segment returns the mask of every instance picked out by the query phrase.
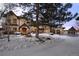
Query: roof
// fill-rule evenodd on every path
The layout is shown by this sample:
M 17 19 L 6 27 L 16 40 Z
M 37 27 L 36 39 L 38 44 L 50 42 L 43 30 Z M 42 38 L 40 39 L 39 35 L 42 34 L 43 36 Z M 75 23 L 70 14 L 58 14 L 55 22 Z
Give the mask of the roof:
M 10 15 L 14 15 L 19 19 L 25 19 L 29 20 L 27 17 L 19 16 L 13 11 L 10 11 L 5 14 L 4 15 L 5 18 L 7 15 L 7 14 Z
M 19 7 L 15 7 L 12 11 L 18 16 L 19 16 L 23 15 L 23 11 L 22 13 L 23 9 Z
M 18 16 L 12 11 L 7 12 L 5 15 L 4 13 L 4 17 L 6 17 L 8 13 L 8 15 L 13 15 Z
M 29 26 L 24 23 L 25 24 L 23 24 L 18 28 L 22 28 L 20 27 L 25 26 L 29 28 Z
M 22 19 L 29 20 L 27 17 L 19 16 L 17 16 L 18 19 Z
M 77 30 L 73 27 L 72 27 L 68 30 Z
M 61 26 L 65 28 L 64 30 L 68 30 L 72 27 L 77 30 L 79 30 L 79 24 L 78 26 L 79 23 L 79 22 L 78 22 L 74 19 L 70 20 L 69 22 L 67 22 L 63 25 Z

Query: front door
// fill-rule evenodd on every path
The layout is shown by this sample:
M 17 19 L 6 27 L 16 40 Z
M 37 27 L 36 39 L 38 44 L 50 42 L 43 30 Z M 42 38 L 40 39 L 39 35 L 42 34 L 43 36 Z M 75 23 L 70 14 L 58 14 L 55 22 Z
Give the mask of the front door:
M 27 30 L 27 28 L 22 28 L 22 34 L 26 34 Z

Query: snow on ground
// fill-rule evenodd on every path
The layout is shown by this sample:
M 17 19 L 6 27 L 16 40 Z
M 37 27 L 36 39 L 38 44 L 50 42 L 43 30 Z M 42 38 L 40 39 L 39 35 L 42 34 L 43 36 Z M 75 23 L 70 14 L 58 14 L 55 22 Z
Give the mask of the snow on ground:
M 10 42 L 7 41 L 7 38 L 1 39 L 0 40 L 0 55 L 3 56 L 3 55 L 8 56 L 6 55 L 11 56 L 9 55 L 13 56 L 17 56 L 15 55 L 21 56 L 19 55 L 24 56 L 29 56 L 27 55 L 32 56 L 38 56 L 36 55 L 41 56 L 39 55 L 44 56 L 64 56 L 62 55 L 66 56 L 64 55 L 68 56 L 73 55 L 78 55 L 79 57 L 79 37 L 77 36 L 72 37 L 74 36 L 63 35 L 59 35 L 55 34 L 54 35 L 50 35 L 46 33 L 42 33 L 41 35 L 40 33 L 40 36 L 49 37 L 53 40 L 49 41 L 47 41 L 43 43 L 39 44 L 37 43 L 39 42 L 35 42 L 33 41 L 38 39 L 36 38 L 33 36 L 34 37 L 29 37 L 18 35 L 19 36 L 14 35 L 10 35 Z
M 79 36 L 69 35 L 58 35 L 56 34 L 51 37 L 55 38 L 59 38 L 60 40 L 60 38 L 64 40 L 64 39 L 67 40 L 79 40 Z

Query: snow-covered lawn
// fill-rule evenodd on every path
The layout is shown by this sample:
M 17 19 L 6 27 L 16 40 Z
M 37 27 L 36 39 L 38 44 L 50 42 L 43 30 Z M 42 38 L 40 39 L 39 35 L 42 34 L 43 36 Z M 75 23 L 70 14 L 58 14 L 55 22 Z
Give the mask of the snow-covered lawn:
M 21 56 L 26 55 L 27 56 L 28 55 L 32 55 L 30 56 L 34 55 L 38 56 L 36 55 L 41 56 L 39 55 L 43 56 L 47 56 L 45 55 L 50 56 L 54 56 L 55 54 L 55 56 L 59 55 L 63 56 L 64 55 L 65 56 L 66 55 L 70 56 L 68 55 L 78 55 L 79 57 L 79 36 L 76 36 L 72 37 L 74 36 L 62 35 L 56 35 L 58 34 L 51 35 L 46 33 L 42 33 L 41 32 L 40 37 L 48 37 L 52 39 L 50 40 L 49 40 L 43 43 L 39 44 L 37 44 L 39 43 L 34 41 L 38 39 L 34 37 L 35 36 L 29 37 L 18 35 L 19 36 L 14 35 L 10 35 L 10 42 L 7 41 L 7 38 L 1 39 L 0 40 L 0 55 L 13 55 L 11 56 L 16 55 L 14 56 L 19 55 L 23 55 Z M 34 35 L 36 34 L 31 34 Z

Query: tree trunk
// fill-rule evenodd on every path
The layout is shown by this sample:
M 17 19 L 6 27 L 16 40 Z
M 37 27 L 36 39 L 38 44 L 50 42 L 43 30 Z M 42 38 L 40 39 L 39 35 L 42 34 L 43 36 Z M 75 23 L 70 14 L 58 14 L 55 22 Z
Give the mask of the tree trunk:
M 8 41 L 9 43 L 10 39 L 10 22 L 9 21 L 11 20 L 7 19 L 7 26 L 6 25 L 7 28 L 7 32 L 8 30 L 7 34 L 8 36 L 7 35 Z M 8 19 L 9 15 L 7 15 L 7 17 Z
M 36 22 L 37 26 L 36 24 L 37 29 L 36 34 L 36 38 L 39 38 L 39 23 L 38 19 L 39 15 L 39 4 L 37 2 L 36 7 Z
M 8 26 L 8 43 L 10 40 L 10 30 Z

